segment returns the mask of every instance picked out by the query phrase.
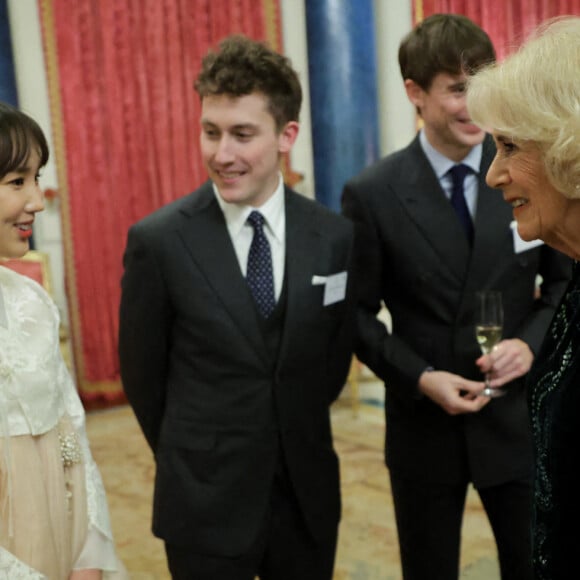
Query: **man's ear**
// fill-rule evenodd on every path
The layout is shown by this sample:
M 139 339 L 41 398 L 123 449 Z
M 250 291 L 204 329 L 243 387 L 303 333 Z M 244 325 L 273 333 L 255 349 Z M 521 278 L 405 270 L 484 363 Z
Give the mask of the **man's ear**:
M 279 135 L 279 144 L 278 151 L 281 153 L 286 153 L 290 151 L 295 142 L 299 132 L 299 123 L 295 121 L 290 121 L 284 126 Z
M 410 102 L 414 105 L 417 110 L 421 109 L 423 105 L 423 100 L 425 95 L 425 91 L 414 81 L 410 79 L 406 79 L 404 82 L 405 89 Z

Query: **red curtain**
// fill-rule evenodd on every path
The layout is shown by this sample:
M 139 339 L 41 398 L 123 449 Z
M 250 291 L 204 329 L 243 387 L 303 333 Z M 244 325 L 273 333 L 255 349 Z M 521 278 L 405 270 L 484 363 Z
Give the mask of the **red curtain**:
M 580 15 L 580 0 L 420 0 L 414 0 L 414 22 L 436 13 L 453 13 L 462 14 L 470 18 L 477 23 L 488 33 L 494 44 L 499 59 L 519 45 L 529 32 L 543 21 L 552 17 L 562 15 Z
M 270 41 L 276 48 L 280 45 L 278 0 L 38 0 L 42 17 L 60 187 L 70 318 L 79 389 L 85 404 L 94 406 L 122 400 L 117 353 L 118 310 L 123 250 L 129 225 L 155 209 L 191 191 L 206 179 L 198 147 L 200 104 L 192 86 L 203 55 L 223 37 L 235 32 Z

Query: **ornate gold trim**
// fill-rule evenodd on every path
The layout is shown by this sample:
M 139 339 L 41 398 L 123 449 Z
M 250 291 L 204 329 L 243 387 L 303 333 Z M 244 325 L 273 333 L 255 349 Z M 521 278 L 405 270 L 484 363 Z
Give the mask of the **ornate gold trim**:
M 281 27 L 281 13 L 279 0 L 262 0 L 263 13 L 265 26 L 265 39 L 270 46 L 278 52 L 283 53 L 283 41 Z M 291 168 L 290 157 L 288 154 L 283 154 L 281 161 L 281 169 L 285 182 L 288 186 L 293 187 L 303 180 L 304 176 Z
M 423 2 L 422 0 L 415 0 L 415 24 L 422 21 L 424 17 Z
M 280 22 L 280 9 L 279 0 L 262 0 L 263 12 L 265 27 L 265 38 L 272 48 L 280 52 L 282 49 L 282 42 Z
M 109 400 L 117 402 L 119 400 L 125 400 L 124 391 L 122 390 L 121 381 L 91 381 L 84 379 L 82 385 L 82 391 L 81 395 L 87 409 L 95 408 L 90 404 L 94 401 L 100 403 L 101 395 L 111 394 L 115 395 L 115 398 Z M 99 395 L 99 400 L 95 399 L 91 399 L 91 395 Z
M 76 273 L 74 265 L 74 249 L 70 216 L 68 177 L 65 134 L 60 87 L 58 60 L 58 48 L 53 6 L 53 0 L 39 0 L 40 16 L 43 35 L 43 42 L 50 106 L 51 121 L 60 200 L 60 212 L 65 273 L 68 282 L 67 287 L 67 298 L 72 340 L 71 340 L 77 379 L 78 388 L 82 391 L 86 388 L 81 325 L 78 307 L 78 297 L 76 281 Z

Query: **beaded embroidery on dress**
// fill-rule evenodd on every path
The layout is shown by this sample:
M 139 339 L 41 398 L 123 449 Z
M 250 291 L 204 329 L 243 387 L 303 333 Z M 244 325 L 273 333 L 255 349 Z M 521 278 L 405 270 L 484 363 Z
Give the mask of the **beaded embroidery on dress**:
M 46 576 L 34 570 L 14 557 L 12 554 L 0 547 L 0 580 L 48 580 Z
M 580 434 L 580 430 L 577 426 L 580 400 L 580 263 L 575 262 L 572 279 L 556 313 L 528 379 L 530 390 L 530 411 L 536 456 L 535 460 L 533 537 L 534 547 L 533 559 L 537 580 L 551 580 L 558 577 L 566 558 L 570 558 L 570 564 L 576 566 L 575 549 L 568 556 L 562 545 L 571 539 L 577 524 L 575 516 L 580 508 L 574 482 L 577 481 L 575 459 L 572 460 L 573 470 L 568 467 L 571 460 L 570 456 Z

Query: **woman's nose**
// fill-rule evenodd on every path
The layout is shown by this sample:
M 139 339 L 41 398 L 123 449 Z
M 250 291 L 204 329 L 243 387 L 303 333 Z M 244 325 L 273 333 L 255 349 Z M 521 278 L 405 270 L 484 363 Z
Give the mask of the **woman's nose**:
M 498 159 L 497 154 L 489 168 L 486 177 L 486 182 L 490 187 L 495 188 L 500 188 L 506 184 L 509 180 L 509 174 Z
M 28 199 L 25 208 L 26 211 L 30 213 L 35 213 L 44 210 L 44 195 L 41 189 L 37 183 L 32 184 L 34 185 L 30 185 L 28 193 Z

